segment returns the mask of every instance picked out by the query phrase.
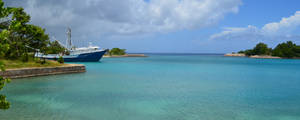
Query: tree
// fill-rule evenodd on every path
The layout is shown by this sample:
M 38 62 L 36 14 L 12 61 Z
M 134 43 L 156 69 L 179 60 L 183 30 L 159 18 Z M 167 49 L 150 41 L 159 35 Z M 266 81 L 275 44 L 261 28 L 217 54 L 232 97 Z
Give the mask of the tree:
M 267 45 L 263 43 L 259 43 L 254 47 L 253 51 L 255 55 L 269 55 L 271 52 Z
M 33 52 L 38 52 L 35 50 L 39 50 L 39 52 L 46 53 L 47 49 L 46 49 L 49 44 L 51 43 L 49 39 L 49 36 L 45 33 L 45 29 L 43 29 L 40 27 L 34 25 L 28 24 L 26 27 L 27 31 L 26 32 L 26 39 L 28 39 L 28 46 L 29 46 L 33 49 L 29 50 Z
M 62 64 L 64 63 L 64 60 L 62 56 L 61 55 L 58 59 L 58 62 Z
M 287 41 L 289 42 L 279 44 L 276 46 L 272 53 L 273 56 L 276 56 L 286 58 L 291 58 L 295 57 L 299 54 L 298 50 L 299 48 L 291 41 Z
M 251 49 L 247 49 L 249 50 L 245 50 L 244 52 L 246 56 L 250 56 L 255 55 L 255 52 Z
M 48 45 L 47 52 L 45 53 L 50 54 L 55 54 L 64 53 L 66 50 L 66 48 L 61 45 L 58 41 L 52 41 L 54 42 L 50 42 L 49 47 Z
M 4 41 L 6 41 L 6 35 L 7 31 L 2 31 L 0 34 L 0 58 L 4 56 L 4 53 L 10 49 L 8 44 Z M 0 95 L 0 109 L 8 109 L 10 105 L 10 103 L 6 100 L 6 96 L 1 94 Z M 0 77 L 0 92 L 8 81 L 9 83 L 9 79 L 5 78 L 1 76 Z M 4 64 L 0 61 L 0 71 L 4 71 L 5 70 L 4 68 Z
M 237 52 L 240 54 L 244 54 L 245 52 L 246 51 L 241 51 L 243 50 Z
M 28 57 L 28 52 L 35 52 L 38 50 L 43 53 L 47 52 L 46 51 L 45 47 L 46 48 L 49 43 L 49 38 L 47 34 L 45 34 L 45 30 L 37 26 L 30 24 L 28 24 L 30 20 L 30 16 L 25 12 L 23 8 L 7 8 L 6 16 L 10 15 L 11 17 L 10 21 L 7 27 L 6 26 L 2 26 L 2 30 L 3 29 L 8 31 L 8 42 L 11 48 L 10 50 L 5 53 L 5 57 L 11 59 L 17 59 L 21 57 L 22 56 Z
M 126 53 L 126 51 L 125 53 L 126 49 L 114 48 L 112 48 L 109 52 L 110 55 L 125 55 Z
M 1 30 L 4 29 L 8 28 L 9 21 L 10 20 L 6 19 L 11 12 L 11 8 L 4 7 L 4 2 L 1 0 L 0 1 L 0 17 L 1 21 L 0 24 L 0 28 Z
M 6 42 L 7 39 L 6 36 L 7 31 L 2 31 L 0 34 L 0 58 L 4 56 L 5 52 L 9 50 L 10 49 L 8 44 Z M 10 103 L 6 100 L 6 96 L 1 94 L 0 95 L 0 109 L 8 109 L 10 105 Z M 5 78 L 1 76 L 0 77 L 0 92 L 6 84 L 8 81 L 9 83 L 9 79 Z M 4 68 L 4 64 L 0 61 L 0 71 L 4 71 L 5 70 Z
M 300 57 L 300 46 L 294 46 L 293 50 L 295 53 L 295 57 Z
M 0 95 L 0 109 L 9 109 L 10 105 L 10 103 L 6 100 L 6 96 L 1 94 Z M 0 91 L 3 89 L 6 84 L 6 83 L 10 82 L 10 80 L 1 76 L 0 77 Z M 4 67 L 3 63 L 1 61 L 0 64 L 0 71 L 4 71 L 5 70 Z
M 0 58 L 11 59 L 17 59 L 21 58 L 24 62 L 28 61 L 28 53 L 31 52 L 36 52 L 36 50 L 38 50 L 43 53 L 45 53 L 47 49 L 46 50 L 47 47 L 50 43 L 48 35 L 45 33 L 45 29 L 42 29 L 41 27 L 30 24 L 29 25 L 30 20 L 30 16 L 25 12 L 23 8 L 8 7 L 4 7 L 4 1 L 0 0 Z M 4 95 L 0 95 L 0 109 L 8 109 L 10 104 L 9 103 Z M 0 90 L 2 90 L 6 83 L 10 80 L 1 76 L 0 77 Z M 3 63 L 0 63 L 0 71 L 5 71 Z
M 270 55 L 272 50 L 273 49 L 269 48 L 268 47 L 266 44 L 262 43 L 258 43 L 253 49 L 249 49 L 244 51 L 240 51 L 237 53 L 243 53 L 247 56 L 258 55 Z
M 0 27 L 1 30 L 0 35 L 0 58 L 4 56 L 5 52 L 7 52 L 10 48 L 8 42 L 8 36 L 9 32 L 8 31 L 3 29 L 4 27 L 5 29 L 5 25 L 1 24 Z M 1 94 L 0 95 L 0 109 L 8 109 L 10 107 L 10 103 L 6 100 L 6 96 Z M 6 8 L 4 8 L 4 3 L 0 0 L 0 19 L 8 16 L 8 9 Z M 9 79 L 3 78 L 5 77 L 0 76 L 0 92 L 8 81 L 9 83 Z M 5 71 L 4 66 L 2 62 L 0 62 L 0 71 Z

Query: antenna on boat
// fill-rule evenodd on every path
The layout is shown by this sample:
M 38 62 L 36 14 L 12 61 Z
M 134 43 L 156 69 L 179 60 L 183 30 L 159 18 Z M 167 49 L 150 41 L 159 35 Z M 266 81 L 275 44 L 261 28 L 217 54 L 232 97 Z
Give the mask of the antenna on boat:
M 68 27 L 67 32 L 68 40 L 67 38 L 66 45 L 67 49 L 72 49 L 72 45 L 71 36 L 71 29 L 72 28 Z

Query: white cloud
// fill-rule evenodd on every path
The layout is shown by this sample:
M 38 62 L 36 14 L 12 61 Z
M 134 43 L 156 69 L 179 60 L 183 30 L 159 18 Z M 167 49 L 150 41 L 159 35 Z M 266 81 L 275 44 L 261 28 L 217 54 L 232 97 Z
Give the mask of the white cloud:
M 35 0 L 29 0 L 27 3 L 25 10 L 30 14 L 33 21 L 39 24 L 44 24 L 47 26 L 55 26 L 70 23 L 75 17 L 74 13 L 69 9 L 65 9 L 61 6 L 42 7 L 37 5 L 37 1 Z
M 241 4 L 241 0 L 151 0 L 147 1 L 143 0 L 9 0 L 5 0 L 9 5 L 18 6 L 22 6 L 32 16 L 32 23 L 40 25 L 46 28 L 51 33 L 59 37 L 64 31 L 66 26 L 71 26 L 77 36 L 78 37 L 89 36 L 93 39 L 105 35 L 138 35 L 144 33 L 167 32 L 185 29 L 195 29 L 207 27 L 215 24 L 222 19 L 226 14 L 238 12 L 238 8 Z
M 210 36 L 210 39 L 214 39 L 214 40 L 218 39 L 223 40 L 229 40 L 238 39 L 250 41 L 266 41 L 270 40 L 277 41 L 296 40 L 300 39 L 298 34 L 293 32 L 298 28 L 299 28 L 300 24 L 300 11 L 298 11 L 293 15 L 291 16 L 286 18 L 282 18 L 282 20 L 278 22 L 274 22 L 266 24 L 261 28 L 258 28 L 254 26 L 249 25 L 248 27 L 236 28 L 226 28 L 221 32 Z
M 223 29 L 225 30 L 220 33 L 215 34 L 211 36 L 210 35 L 210 39 L 216 39 L 225 37 L 230 38 L 243 35 L 243 36 L 251 34 L 252 35 L 258 35 L 259 33 L 259 31 L 257 27 L 249 25 L 249 26 L 244 28 L 242 27 L 235 27 L 237 28 L 231 27 L 225 28 Z
M 267 24 L 263 27 L 262 28 L 262 32 L 265 34 L 272 35 L 280 33 L 280 34 L 285 33 L 283 34 L 288 34 L 294 30 L 296 28 L 300 26 L 300 11 L 297 11 L 294 15 L 287 18 L 281 18 L 283 19 L 279 22 L 275 22 Z

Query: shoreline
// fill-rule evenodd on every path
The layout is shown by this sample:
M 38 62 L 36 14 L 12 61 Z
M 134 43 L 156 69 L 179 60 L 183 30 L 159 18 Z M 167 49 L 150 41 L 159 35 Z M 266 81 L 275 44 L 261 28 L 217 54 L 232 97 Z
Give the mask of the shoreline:
M 129 57 L 149 57 L 144 54 L 127 54 L 125 55 L 111 55 L 113 56 L 107 55 L 102 56 L 105 58 L 116 58 Z
M 63 66 L 49 67 L 38 67 L 22 68 L 6 69 L 6 71 L 2 71 L 0 72 L 0 76 L 2 76 L 8 78 L 14 79 L 19 78 L 24 78 L 42 76 L 55 75 L 62 74 L 79 73 L 87 72 L 86 71 L 86 69 L 84 65 L 80 64 L 67 64 Z
M 223 56 L 230 57 L 246 57 L 246 55 L 244 54 L 230 53 L 226 54 Z
M 234 53 L 231 53 L 223 55 L 226 57 L 246 57 L 256 59 L 286 59 L 284 58 L 283 58 L 275 56 L 265 55 L 259 55 L 247 56 L 244 54 Z M 290 58 L 293 59 L 299 59 L 297 58 Z
M 284 58 L 274 56 L 262 55 L 252 55 L 254 56 L 249 56 L 249 58 L 260 59 L 282 59 Z

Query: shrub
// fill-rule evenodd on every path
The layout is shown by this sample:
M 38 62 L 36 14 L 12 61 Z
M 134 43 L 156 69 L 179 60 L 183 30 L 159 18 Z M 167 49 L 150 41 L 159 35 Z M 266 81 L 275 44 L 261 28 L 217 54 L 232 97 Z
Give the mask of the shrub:
M 276 56 L 286 58 L 290 58 L 297 57 L 299 54 L 298 48 L 299 49 L 293 42 L 289 41 L 288 42 L 279 44 L 276 46 L 272 53 L 273 56 Z
M 1 94 L 0 95 L 0 109 L 9 109 L 10 105 L 10 103 L 6 100 L 6 96 L 5 96 Z M 1 76 L 0 77 L 0 92 L 6 84 L 7 83 L 11 82 L 10 81 L 10 79 L 5 78 Z M 0 71 L 5 71 L 4 66 L 4 65 L 0 60 Z
M 267 45 L 263 43 L 259 43 L 254 47 L 253 51 L 255 55 L 269 55 L 271 53 L 271 49 L 269 49 Z
M 109 53 L 111 55 L 125 55 L 126 54 L 125 50 L 126 52 L 126 49 L 114 48 L 110 50 Z
M 46 50 L 48 54 L 56 54 L 63 53 L 66 49 L 61 45 L 60 44 L 58 41 L 52 41 L 54 42 L 50 42 L 48 48 L 47 46 L 47 50 Z
M 62 56 L 61 55 L 58 59 L 58 62 L 62 64 L 64 63 L 64 60 Z
M 27 53 L 23 53 L 25 54 L 22 54 L 21 59 L 23 62 L 28 62 L 29 61 L 29 57 Z
M 246 53 L 244 52 L 246 51 L 240 51 L 237 53 L 242 54 Z
M 10 103 L 6 100 L 6 96 L 2 95 L 0 95 L 0 109 L 9 109 L 10 107 Z
M 254 51 L 251 49 L 247 49 L 249 50 L 245 50 L 244 52 L 246 56 L 250 56 L 255 55 Z
M 46 59 L 44 57 L 43 59 L 42 57 L 41 64 L 45 64 L 46 63 Z

